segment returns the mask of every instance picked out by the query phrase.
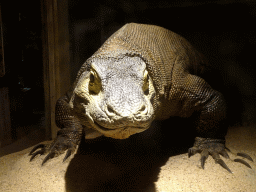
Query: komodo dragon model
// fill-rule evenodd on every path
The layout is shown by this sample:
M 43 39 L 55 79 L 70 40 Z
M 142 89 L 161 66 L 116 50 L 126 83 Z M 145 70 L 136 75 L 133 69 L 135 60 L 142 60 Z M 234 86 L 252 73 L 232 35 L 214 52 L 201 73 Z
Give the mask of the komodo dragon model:
M 154 120 L 165 120 L 172 116 L 189 117 L 196 112 L 198 116 L 196 127 L 197 136 L 193 147 L 188 150 L 188 157 L 201 152 L 201 165 L 203 169 L 205 161 L 210 154 L 216 162 L 231 172 L 219 155 L 229 158 L 225 144 L 225 137 L 227 130 L 225 123 L 226 115 L 226 106 L 222 94 L 214 90 L 200 77 L 207 63 L 202 55 L 194 49 L 186 39 L 168 30 L 158 26 L 142 24 L 131 23 L 125 25 L 117 31 L 83 64 L 71 89 L 56 102 L 56 125 L 62 129 L 58 131 L 57 138 L 49 145 L 40 144 L 34 147 L 30 153 L 32 159 L 39 154 L 49 153 L 43 161 L 42 165 L 49 159 L 67 151 L 64 161 L 74 152 L 81 139 L 84 130 L 86 139 L 98 137 L 102 135 L 117 139 L 124 139 L 134 134 L 142 132 L 149 128 Z M 237 153 L 240 155 L 252 161 L 251 157 L 243 153 Z M 234 159 L 240 162 L 250 167 L 248 163 L 241 159 Z

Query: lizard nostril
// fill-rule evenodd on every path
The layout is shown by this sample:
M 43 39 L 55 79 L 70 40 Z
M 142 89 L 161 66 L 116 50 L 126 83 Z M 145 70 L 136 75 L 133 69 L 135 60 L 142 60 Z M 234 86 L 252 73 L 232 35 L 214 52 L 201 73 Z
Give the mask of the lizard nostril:
M 144 115 L 148 114 L 147 113 L 147 109 L 145 105 L 143 105 L 140 109 L 140 111 L 139 109 L 137 114 Z
M 143 105 L 141 109 L 140 110 L 140 111 L 144 111 L 145 109 L 145 105 Z
M 108 112 L 113 113 L 115 113 L 112 107 L 108 106 L 107 107 Z

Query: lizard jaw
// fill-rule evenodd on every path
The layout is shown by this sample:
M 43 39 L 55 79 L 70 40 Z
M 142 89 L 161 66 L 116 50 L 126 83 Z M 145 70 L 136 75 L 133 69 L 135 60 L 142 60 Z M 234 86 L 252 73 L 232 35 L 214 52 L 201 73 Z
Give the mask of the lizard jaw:
M 132 135 L 136 133 L 139 133 L 144 131 L 148 128 L 142 127 L 134 127 L 130 126 L 118 128 L 116 129 L 112 129 L 106 128 L 100 125 L 96 122 L 94 120 L 93 126 L 95 129 L 104 135 L 108 137 L 110 137 L 116 139 L 125 139 Z

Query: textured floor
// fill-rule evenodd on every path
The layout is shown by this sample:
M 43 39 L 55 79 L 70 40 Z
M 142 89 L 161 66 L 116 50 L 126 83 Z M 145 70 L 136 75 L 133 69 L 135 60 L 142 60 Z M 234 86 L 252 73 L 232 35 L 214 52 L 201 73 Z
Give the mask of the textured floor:
M 106 138 L 100 139 L 87 143 L 86 151 L 79 150 L 78 153 L 64 163 L 62 161 L 64 154 L 49 161 L 42 167 L 41 162 L 45 156 L 37 157 L 30 163 L 28 153 L 31 148 L 7 155 L 0 158 L 0 191 L 9 192 L 27 191 L 25 192 L 49 191 L 53 192 L 72 191 L 78 192 L 81 191 L 143 191 L 147 192 L 164 191 L 170 191 L 174 192 L 179 191 L 210 191 L 215 192 L 227 191 L 238 192 L 242 191 L 251 192 L 256 192 L 256 126 L 248 126 L 246 127 L 236 127 L 230 128 L 226 138 L 227 140 L 227 147 L 236 152 L 242 151 L 250 155 L 254 160 L 254 162 L 246 161 L 251 165 L 252 170 L 243 165 L 232 161 L 224 159 L 226 163 L 233 172 L 233 174 L 231 174 L 215 163 L 211 157 L 208 158 L 204 170 L 199 167 L 199 161 L 200 155 L 195 155 L 188 159 L 187 153 L 182 153 L 177 155 L 165 156 L 161 155 L 161 149 L 158 144 L 154 139 L 137 137 L 129 140 L 113 140 Z M 231 159 L 234 159 L 234 155 L 230 154 Z M 9 148 L 2 148 L 2 152 Z

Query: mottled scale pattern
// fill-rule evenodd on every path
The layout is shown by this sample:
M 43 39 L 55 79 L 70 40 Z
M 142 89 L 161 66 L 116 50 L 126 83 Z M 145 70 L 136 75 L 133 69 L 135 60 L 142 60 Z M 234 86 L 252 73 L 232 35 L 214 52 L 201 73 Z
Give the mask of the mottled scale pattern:
M 151 125 L 152 129 L 159 120 L 165 120 L 173 116 L 177 116 L 185 118 L 196 116 L 195 121 L 197 136 L 193 147 L 188 149 L 188 157 L 197 153 L 201 153 L 201 165 L 203 169 L 205 162 L 210 154 L 215 161 L 228 171 L 232 173 L 220 156 L 229 158 L 225 144 L 225 137 L 227 129 L 226 120 L 226 105 L 222 94 L 214 90 L 201 76 L 208 64 L 204 57 L 192 47 L 190 43 L 179 35 L 164 28 L 152 25 L 130 23 L 125 25 L 113 34 L 92 57 L 87 60 L 78 73 L 76 80 L 71 89 L 56 102 L 56 123 L 59 128 L 58 135 L 50 145 L 40 144 L 34 147 L 30 153 L 32 159 L 39 154 L 49 153 L 42 162 L 43 165 L 47 160 L 67 151 L 64 161 L 74 152 L 84 132 L 87 139 L 95 138 L 102 135 L 118 139 L 125 139 L 132 135 L 147 130 Z M 252 167 L 244 160 L 235 158 L 234 162 L 239 162 L 250 168 Z M 243 152 L 236 154 L 253 161 L 251 157 Z M 181 128 L 187 133 L 194 126 Z M 170 132 L 176 134 L 175 129 Z M 170 130 L 174 127 L 170 124 Z M 178 124 L 175 128 L 180 128 Z
M 163 120 L 173 116 L 189 117 L 196 110 L 201 112 L 200 119 L 197 128 L 201 136 L 218 136 L 222 138 L 226 133 L 226 128 L 223 128 L 226 108 L 225 102 L 221 94 L 213 89 L 200 77 L 208 63 L 204 56 L 197 51 L 188 41 L 179 35 L 171 31 L 161 27 L 152 25 L 129 23 L 124 26 L 112 35 L 93 56 L 89 58 L 80 72 L 89 68 L 91 62 L 96 58 L 108 59 L 113 58 L 117 59 L 126 56 L 139 56 L 146 62 L 149 73 L 153 80 L 157 93 L 154 103 L 155 117 L 156 120 Z M 211 101 L 212 97 L 217 97 L 213 100 L 216 102 Z
M 69 140 L 77 144 L 79 143 L 82 134 L 83 128 L 81 124 L 79 119 L 74 115 L 72 109 L 68 103 L 69 99 L 67 95 L 65 95 L 59 99 L 56 104 L 55 114 L 55 118 L 56 124 L 62 130 L 58 131 L 58 135 L 62 135 L 64 136 L 66 135 L 68 139 Z

